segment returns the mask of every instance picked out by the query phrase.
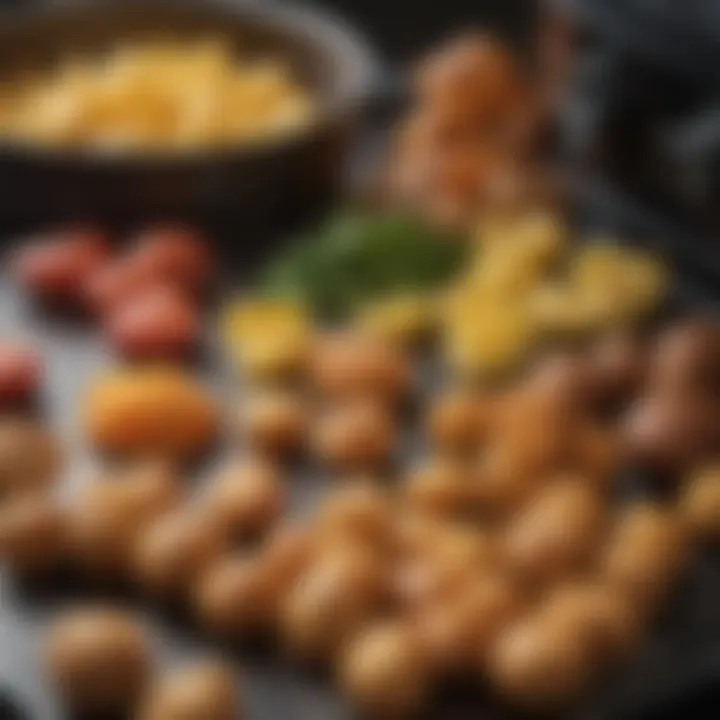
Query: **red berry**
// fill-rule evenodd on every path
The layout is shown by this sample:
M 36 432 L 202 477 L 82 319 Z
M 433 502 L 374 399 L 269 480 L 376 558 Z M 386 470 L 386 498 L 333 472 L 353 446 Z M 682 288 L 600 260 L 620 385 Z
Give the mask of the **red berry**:
M 27 399 L 37 394 L 41 384 L 43 372 L 43 366 L 40 356 L 33 350 L 20 344 L 2 343 L 0 347 L 0 402 L 14 402 Z
M 210 280 L 213 270 L 211 253 L 207 240 L 199 233 L 187 227 L 167 225 L 147 228 L 138 237 L 136 247 L 131 257 L 134 263 L 150 271 L 157 277 L 165 281 L 194 292 L 202 289 Z
M 30 292 L 42 298 L 74 303 L 81 299 L 81 290 L 88 278 L 107 263 L 110 253 L 109 245 L 103 236 L 98 233 L 90 231 L 67 231 L 38 237 L 27 244 L 17 254 L 15 266 L 17 276 Z
M 107 331 L 111 343 L 123 356 L 134 359 L 180 359 L 197 348 L 202 328 L 202 322 L 197 307 L 176 288 L 166 285 L 153 287 L 125 304 L 116 308 L 108 318 Z
M 87 308 L 97 315 L 103 316 L 123 306 L 156 285 L 158 281 L 157 275 L 150 268 L 140 266 L 127 258 L 112 262 L 106 265 L 88 277 L 82 289 L 83 301 Z

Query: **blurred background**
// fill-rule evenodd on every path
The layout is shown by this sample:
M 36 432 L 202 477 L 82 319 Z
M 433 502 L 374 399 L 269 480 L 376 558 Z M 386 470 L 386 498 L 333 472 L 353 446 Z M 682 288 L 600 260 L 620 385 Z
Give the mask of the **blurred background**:
M 340 12 L 353 21 L 378 43 L 385 57 L 398 62 L 414 58 L 445 34 L 469 25 L 489 24 L 508 38 L 526 41 L 532 32 L 534 17 L 537 11 L 535 0 L 454 0 L 450 2 L 439 2 L 400 0 L 389 3 L 382 0 L 321 0 L 315 4 Z
M 462 26 L 488 22 L 502 32 L 512 37 L 523 37 L 531 30 L 535 0 L 485 0 L 481 2 L 470 0 L 457 0 L 442 3 L 426 1 L 396 0 L 390 3 L 379 0 L 315 0 L 309 4 L 340 13 L 367 33 L 381 48 L 386 57 L 396 60 L 404 60 L 417 56 L 444 33 Z M 7 9 L 34 4 L 63 5 L 68 0 L 0 0 L 0 6 Z
M 687 247 L 688 252 L 678 252 L 679 263 L 686 260 L 695 282 L 706 275 L 716 295 L 720 294 L 720 251 L 714 238 L 720 228 L 720 32 L 720 0 L 390 0 L 315 0 L 307 3 L 342 16 L 368 39 L 382 57 L 384 78 L 388 81 L 460 28 L 489 27 L 523 53 L 535 77 L 535 86 L 553 97 L 542 109 L 552 108 L 550 141 L 542 157 L 562 158 L 564 168 L 623 197 L 633 209 L 651 216 L 649 235 L 659 228 Z M 689 693 L 660 704 L 641 717 L 647 720 L 717 717 L 718 699 L 717 666 L 700 675 Z M 68 0 L 0 0 L 0 8 L 7 13 L 30 6 L 65 5 Z M 670 644 L 671 651 L 682 644 L 690 667 L 706 631 L 702 628 L 686 642 Z M 672 658 L 657 653 L 657 664 L 670 666 Z M 96 4 L 120 3 L 124 0 L 95 0 Z M 13 716 L 0 706 L 0 719 Z M 205 190 L 205 178 L 203 165 L 199 174 Z M 50 185 L 52 197 L 58 196 L 55 185 Z M 290 5 L 294 0 L 275 0 Z M 717 615 L 712 607 L 706 615 Z M 268 182 L 278 184 L 275 175 Z
M 583 174 L 592 171 L 652 209 L 678 220 L 682 227 L 701 232 L 717 232 L 719 225 L 716 209 L 720 191 L 720 11 L 718 0 L 690 0 L 680 3 L 663 0 L 504 0 L 429 2 L 366 0 L 320 0 L 317 4 L 343 14 L 367 34 L 394 68 L 406 65 L 443 37 L 465 26 L 489 26 L 523 53 L 539 76 L 560 75 L 561 97 L 554 97 L 558 127 L 557 139 L 566 159 L 580 167 Z

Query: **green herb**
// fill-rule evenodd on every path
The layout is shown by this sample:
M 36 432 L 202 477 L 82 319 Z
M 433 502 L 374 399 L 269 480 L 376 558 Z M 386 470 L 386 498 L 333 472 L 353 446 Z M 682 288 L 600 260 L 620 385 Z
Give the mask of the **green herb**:
M 300 238 L 267 268 L 262 285 L 267 294 L 295 299 L 307 304 L 320 314 L 334 316 L 346 314 L 365 301 L 404 291 L 423 291 L 438 287 L 459 269 L 465 256 L 465 245 L 437 229 L 428 226 L 408 215 L 396 213 L 367 213 L 358 211 L 342 213 L 331 218 L 317 234 Z

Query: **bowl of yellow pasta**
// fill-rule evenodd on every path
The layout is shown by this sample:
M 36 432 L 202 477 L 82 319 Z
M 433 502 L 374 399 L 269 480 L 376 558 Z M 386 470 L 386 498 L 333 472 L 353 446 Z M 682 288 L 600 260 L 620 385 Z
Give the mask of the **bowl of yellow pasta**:
M 377 77 L 373 53 L 355 31 L 323 14 L 274 4 L 223 0 L 201 3 L 128 1 L 121 3 L 81 3 L 19 15 L 0 25 L 0 215 L 37 220 L 95 219 L 113 221 L 168 217 L 228 217 L 248 226 L 288 225 L 325 207 L 341 186 L 347 152 L 364 103 Z

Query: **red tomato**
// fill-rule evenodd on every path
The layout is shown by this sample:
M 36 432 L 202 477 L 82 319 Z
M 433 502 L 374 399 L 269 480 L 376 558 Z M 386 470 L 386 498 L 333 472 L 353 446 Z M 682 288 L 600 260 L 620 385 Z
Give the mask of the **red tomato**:
M 186 227 L 169 225 L 146 228 L 138 237 L 136 248 L 131 256 L 133 262 L 155 274 L 155 276 L 189 290 L 196 291 L 202 289 L 210 280 L 213 270 L 211 253 L 207 240 L 198 232 Z
M 16 273 L 22 283 L 33 293 L 44 298 L 69 302 L 77 302 L 81 295 L 81 289 L 89 276 L 95 273 L 107 263 L 110 253 L 110 248 L 104 236 L 97 232 L 89 231 L 68 231 L 42 236 L 28 243 L 18 254 L 16 260 Z
M 96 314 L 101 316 L 112 312 L 151 288 L 157 285 L 158 281 L 157 275 L 148 267 L 144 267 L 126 258 L 117 260 L 102 267 L 88 277 L 82 289 L 82 294 L 85 305 Z
M 40 387 L 43 371 L 42 361 L 37 353 L 30 348 L 22 345 L 10 343 L 1 343 L 0 348 L 0 402 L 15 401 L 27 399 L 35 395 Z
M 202 326 L 200 314 L 196 306 L 181 292 L 172 286 L 158 285 L 149 289 L 115 309 L 108 318 L 107 333 L 111 343 L 123 356 L 135 359 L 178 359 L 196 349 L 199 343 Z

